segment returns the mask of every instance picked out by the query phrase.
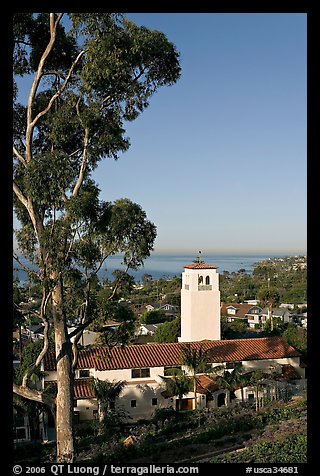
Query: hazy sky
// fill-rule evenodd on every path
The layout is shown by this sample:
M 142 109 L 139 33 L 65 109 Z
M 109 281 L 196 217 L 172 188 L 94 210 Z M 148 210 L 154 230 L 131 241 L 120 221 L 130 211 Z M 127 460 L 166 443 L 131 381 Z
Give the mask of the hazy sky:
M 127 131 L 131 141 L 131 148 L 116 162 L 108 160 L 101 164 L 94 175 L 101 188 L 101 197 L 107 201 L 126 196 L 140 204 L 157 227 L 156 251 L 178 250 L 195 252 L 200 248 L 206 252 L 267 251 L 306 252 L 306 15 L 293 13 L 234 13 L 138 13 L 126 15 L 138 24 L 164 32 L 181 54 L 182 77 L 174 86 L 161 88 L 151 100 L 149 108 L 133 123 L 128 124 Z
M 164 32 L 180 53 L 182 71 L 180 80 L 173 86 L 161 88 L 151 99 L 149 108 L 135 121 L 125 126 L 132 146 L 117 162 L 107 159 L 99 164 L 94 176 L 101 189 L 101 199 L 110 201 L 125 196 L 140 204 L 157 227 L 156 252 L 176 251 L 187 252 L 272 252 L 305 253 L 307 228 L 306 153 L 306 13 L 133 13 L 125 15 L 138 24 Z

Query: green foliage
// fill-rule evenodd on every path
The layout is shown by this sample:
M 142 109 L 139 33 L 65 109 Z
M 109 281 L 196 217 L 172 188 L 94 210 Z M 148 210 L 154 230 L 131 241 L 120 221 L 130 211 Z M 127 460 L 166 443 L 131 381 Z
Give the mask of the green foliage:
M 227 335 L 231 333 L 238 333 L 245 332 L 247 329 L 247 322 L 239 320 L 237 320 L 237 319 L 233 321 L 229 323 L 228 322 L 227 329 L 225 332 L 225 335 Z
M 164 322 L 166 319 L 165 313 L 163 311 L 159 310 L 150 310 L 152 311 L 147 311 L 142 314 L 140 318 L 140 322 L 144 324 L 151 324 Z
M 198 373 L 202 373 L 205 369 L 208 361 L 209 355 L 208 357 L 208 352 L 204 350 L 201 344 L 198 349 L 192 347 L 187 343 L 182 345 L 181 363 L 187 367 L 192 372 L 194 376 Z
M 160 376 L 166 387 L 166 391 L 173 396 L 177 396 L 181 400 L 192 388 L 192 382 L 191 378 L 186 375 L 182 370 L 174 369 L 171 376 L 165 377 L 167 376 Z
M 170 322 L 164 322 L 163 324 L 159 325 L 155 332 L 155 341 L 159 343 L 172 342 L 177 342 L 178 340 L 178 336 L 180 336 L 181 332 L 181 318 L 179 317 Z
M 262 287 L 260 288 L 257 296 L 261 305 L 263 306 L 267 305 L 271 303 L 274 307 L 278 305 L 280 301 L 280 295 L 277 287 L 272 286 L 274 287 Z
M 298 327 L 291 323 L 290 322 L 287 328 L 283 333 L 282 337 L 291 345 L 296 349 L 302 353 L 303 359 L 306 362 L 307 352 L 307 330 L 303 328 Z
M 101 334 L 99 339 L 100 343 L 111 347 L 115 345 L 125 345 L 133 339 L 135 330 L 136 330 L 138 324 L 137 319 L 131 308 L 124 304 L 116 302 L 107 302 L 105 303 L 101 302 L 98 305 L 97 315 L 95 321 L 95 327 Z M 104 327 L 104 324 L 108 324 L 108 321 L 114 321 L 119 324 L 113 327 L 108 326 Z
M 84 285 L 88 282 L 88 270 L 96 272 L 106 258 L 117 253 L 122 253 L 124 266 L 128 269 L 137 269 L 151 252 L 156 235 L 156 229 L 139 205 L 125 198 L 109 203 L 99 201 L 99 189 L 89 176 L 100 160 L 107 157 L 118 158 L 120 152 L 127 150 L 129 146 L 123 125 L 123 121 L 132 120 L 148 106 L 150 98 L 161 86 L 174 84 L 180 76 L 179 54 L 163 33 L 136 26 L 122 15 L 111 13 L 63 13 L 72 23 L 68 33 L 58 14 L 53 14 L 56 29 L 53 44 L 41 66 L 42 72 L 31 102 L 28 117 L 26 105 L 15 102 L 13 112 L 14 144 L 20 155 L 14 155 L 14 179 L 23 197 L 33 206 L 27 210 L 24 202 L 17 192 L 14 199 L 15 212 L 22 226 L 16 235 L 20 251 L 38 265 L 43 277 L 58 273 L 63 279 L 72 268 L 84 269 L 87 275 Z M 18 14 L 14 15 L 14 72 L 22 76 L 35 72 L 50 39 L 50 18 L 48 13 Z M 20 96 L 15 84 L 15 100 Z M 28 142 L 31 147 L 26 149 L 21 145 Z
M 14 379 L 15 383 L 20 384 L 22 383 L 22 379 L 28 368 L 33 366 L 35 363 L 37 358 L 43 347 L 43 340 L 39 339 L 38 341 L 32 342 L 24 347 L 22 352 L 21 359 L 21 365 L 15 370 Z M 53 339 L 50 339 L 49 344 L 49 350 L 54 352 L 54 344 Z M 34 375 L 39 377 L 41 374 L 40 367 L 34 370 Z
M 244 300 L 257 298 L 258 294 L 261 289 L 270 287 L 275 288 L 279 293 L 281 302 L 298 303 L 302 303 L 306 301 L 307 280 L 307 271 L 306 267 L 299 267 L 299 260 L 304 259 L 301 257 L 285 257 L 280 259 L 266 260 L 256 263 L 254 266 L 252 274 L 245 273 L 241 270 L 232 273 L 225 271 L 219 275 L 219 280 L 221 296 L 221 300 L 225 302 L 243 302 Z
M 212 460 L 211 463 L 263 463 L 267 464 L 280 463 L 286 464 L 307 463 L 307 436 L 298 434 L 296 435 L 288 435 L 284 441 L 274 441 L 270 440 L 256 443 L 251 447 L 238 454 L 232 453 L 223 457 L 218 457 Z

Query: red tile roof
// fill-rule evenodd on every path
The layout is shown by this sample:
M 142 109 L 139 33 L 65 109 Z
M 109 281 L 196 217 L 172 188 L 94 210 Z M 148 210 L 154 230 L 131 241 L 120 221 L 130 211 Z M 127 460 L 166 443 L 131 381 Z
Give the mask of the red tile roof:
M 215 381 L 215 380 L 205 375 L 201 375 L 195 379 L 197 384 L 196 389 L 197 393 L 203 394 L 207 394 L 213 392 L 214 392 L 220 388 Z
M 184 268 L 191 269 L 217 269 L 218 267 L 216 266 L 203 263 L 197 263 L 193 264 L 184 266 Z
M 297 371 L 292 365 L 288 364 L 283 364 L 282 367 L 282 377 L 286 380 L 294 380 L 301 379 L 301 377 Z
M 78 364 L 77 368 L 83 369 L 94 368 L 99 371 L 110 370 L 138 368 L 161 367 L 181 364 L 181 354 L 184 343 L 177 343 L 150 344 L 138 345 L 130 345 L 123 347 L 117 347 L 109 348 L 101 346 L 79 351 Z M 225 340 L 206 340 L 199 342 L 190 342 L 191 347 L 198 349 L 202 346 L 203 350 L 208 351 L 209 361 L 213 363 L 255 360 L 275 359 L 300 356 L 301 354 L 279 337 L 267 337 L 263 338 L 256 338 Z M 56 365 L 55 354 L 52 352 L 45 355 L 44 362 L 44 371 L 50 371 L 56 370 Z
M 95 398 L 95 394 L 93 388 L 93 380 L 94 379 L 91 378 L 87 379 L 78 379 L 74 381 L 74 399 Z M 57 391 L 57 385 L 56 381 L 46 381 L 45 383 L 45 387 L 52 387 L 52 391 L 55 392 Z
M 231 317 L 244 318 L 250 309 L 258 306 L 254 306 L 249 304 L 243 303 L 245 304 L 229 303 L 223 303 L 221 306 L 221 316 L 227 316 Z M 230 308 L 228 307 L 232 307 L 236 309 L 236 310 L 235 314 L 229 313 L 227 308 Z

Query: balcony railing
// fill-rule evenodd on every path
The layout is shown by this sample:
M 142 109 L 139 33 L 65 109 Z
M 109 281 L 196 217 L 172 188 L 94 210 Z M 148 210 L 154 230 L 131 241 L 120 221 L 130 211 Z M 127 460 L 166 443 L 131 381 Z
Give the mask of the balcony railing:
M 198 285 L 198 291 L 207 291 L 212 290 L 212 285 Z

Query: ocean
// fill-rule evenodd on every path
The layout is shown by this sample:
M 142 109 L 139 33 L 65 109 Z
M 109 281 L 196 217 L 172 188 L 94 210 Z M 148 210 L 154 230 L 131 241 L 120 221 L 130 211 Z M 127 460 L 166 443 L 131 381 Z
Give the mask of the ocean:
M 187 254 L 176 255 L 152 253 L 150 257 L 145 260 L 144 266 L 135 271 L 130 271 L 129 275 L 132 275 L 137 283 L 142 280 L 143 274 L 150 274 L 154 280 L 162 278 L 169 279 L 176 276 L 180 278 L 184 266 L 191 264 L 196 257 L 195 255 Z M 212 255 L 201 255 L 206 264 L 214 265 L 218 267 L 217 272 L 221 274 L 225 271 L 232 272 L 236 272 L 240 269 L 245 269 L 247 273 L 251 273 L 256 263 L 266 259 L 269 259 L 293 255 L 277 254 L 216 254 Z M 121 257 L 115 256 L 109 258 L 105 263 L 105 265 L 98 274 L 101 281 L 105 278 L 113 279 L 112 272 L 116 269 L 124 269 L 121 265 Z M 19 278 L 21 284 L 25 283 L 27 277 L 25 272 L 21 268 L 13 272 L 14 276 Z M 14 261 L 14 268 L 18 267 Z

